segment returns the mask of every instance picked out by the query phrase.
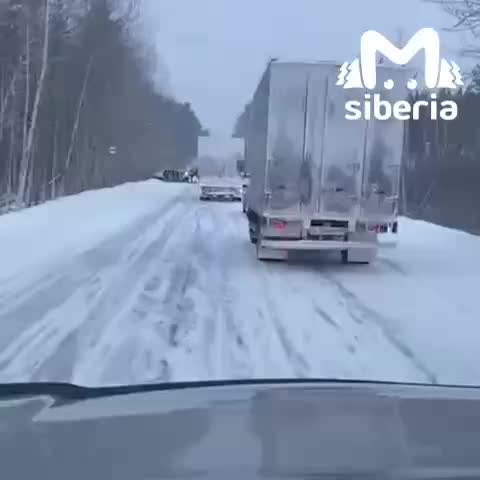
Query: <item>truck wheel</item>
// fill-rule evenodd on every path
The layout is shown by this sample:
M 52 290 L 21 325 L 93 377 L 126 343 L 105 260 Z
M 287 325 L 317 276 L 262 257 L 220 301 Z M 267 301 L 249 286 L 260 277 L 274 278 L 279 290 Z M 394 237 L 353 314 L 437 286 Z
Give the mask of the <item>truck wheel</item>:
M 249 237 L 252 244 L 256 245 L 258 237 L 257 236 L 257 231 L 256 226 L 249 222 Z

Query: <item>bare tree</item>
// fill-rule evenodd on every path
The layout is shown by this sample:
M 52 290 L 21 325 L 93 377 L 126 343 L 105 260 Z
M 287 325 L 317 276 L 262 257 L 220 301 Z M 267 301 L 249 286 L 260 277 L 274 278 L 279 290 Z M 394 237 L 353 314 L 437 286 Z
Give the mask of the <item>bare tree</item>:
M 72 194 L 82 190 L 115 185 L 122 182 L 146 178 L 165 166 L 184 165 L 197 154 L 198 136 L 204 130 L 190 105 L 178 103 L 167 96 L 153 80 L 159 69 L 152 48 L 138 32 L 138 0 L 9 0 L 0 4 L 0 212 L 8 208 L 13 195 L 17 207 L 32 205 L 65 194 Z
M 425 0 L 426 2 L 438 5 L 454 19 L 452 25 L 444 28 L 444 30 L 452 32 L 469 32 L 477 39 L 480 35 L 480 0 Z M 467 57 L 476 58 L 480 58 L 480 46 L 474 43 L 466 46 L 461 50 L 461 54 Z
M 24 201 L 30 162 L 37 123 L 40 102 L 42 97 L 48 66 L 49 38 L 50 12 L 50 0 L 45 0 L 45 9 L 44 34 L 42 60 L 41 71 L 36 91 L 32 115 L 31 124 L 29 128 L 21 164 L 20 169 L 19 185 L 17 195 L 17 206 L 20 206 Z M 27 51 L 29 51 L 29 43 L 30 37 L 27 33 Z M 27 76 L 27 83 L 29 83 L 29 76 Z M 29 65 L 28 56 L 27 58 L 27 65 Z M 27 24 L 27 32 L 30 30 Z M 29 114 L 26 111 L 26 116 Z

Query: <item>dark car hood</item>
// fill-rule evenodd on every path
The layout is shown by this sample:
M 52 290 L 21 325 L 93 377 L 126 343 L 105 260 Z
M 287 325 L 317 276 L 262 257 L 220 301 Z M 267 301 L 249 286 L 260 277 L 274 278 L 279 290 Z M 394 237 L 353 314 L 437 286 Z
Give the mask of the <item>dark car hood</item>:
M 61 395 L 54 389 L 49 393 L 0 399 L 0 465 L 2 479 L 108 479 L 213 478 L 224 479 L 277 478 L 310 478 L 328 474 L 368 474 L 379 473 L 401 478 L 460 478 L 460 473 L 480 479 L 480 393 L 478 389 L 351 383 L 280 383 L 272 384 L 231 384 L 198 388 L 189 387 L 109 396 Z

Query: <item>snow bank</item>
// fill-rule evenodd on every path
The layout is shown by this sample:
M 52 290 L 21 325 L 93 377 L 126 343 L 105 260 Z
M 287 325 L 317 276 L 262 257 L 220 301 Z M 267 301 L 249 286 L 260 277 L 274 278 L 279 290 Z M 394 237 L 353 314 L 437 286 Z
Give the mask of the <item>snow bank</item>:
M 401 219 L 397 248 L 383 250 L 377 263 L 371 267 L 369 275 L 361 274 L 351 269 L 334 275 L 351 298 L 356 299 L 370 319 L 376 320 L 389 338 L 398 339 L 400 349 L 420 360 L 423 368 L 431 373 L 432 379 L 444 383 L 480 384 L 480 352 L 478 347 L 480 336 L 480 297 L 477 292 L 480 281 L 480 238 L 474 235 L 417 220 Z
M 185 190 L 186 185 L 161 183 L 157 180 L 149 180 L 145 182 L 129 183 L 117 187 L 87 192 L 47 202 L 39 206 L 8 214 L 0 217 L 0 281 L 27 270 L 40 267 L 45 264 L 51 269 L 52 262 L 61 262 L 89 249 L 125 228 L 132 223 L 162 208 L 165 203 L 173 200 Z

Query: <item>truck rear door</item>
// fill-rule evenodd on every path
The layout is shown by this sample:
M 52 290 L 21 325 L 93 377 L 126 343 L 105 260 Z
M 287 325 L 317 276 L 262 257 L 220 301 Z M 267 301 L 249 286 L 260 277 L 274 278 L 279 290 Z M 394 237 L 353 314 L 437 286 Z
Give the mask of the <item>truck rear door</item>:
M 363 100 L 364 92 L 356 89 L 345 89 L 337 85 L 338 67 L 332 63 L 316 65 L 311 75 L 309 85 L 309 113 L 308 117 L 309 145 L 309 155 L 311 159 L 314 191 L 310 208 L 312 216 L 326 220 L 353 220 L 357 217 L 359 209 L 363 163 L 365 152 L 367 122 L 363 119 L 355 120 L 347 120 L 345 106 L 349 100 Z
M 270 92 L 269 103 L 267 160 L 265 184 L 265 192 L 267 197 L 266 212 L 271 215 L 299 217 L 302 209 L 302 190 L 299 188 L 306 140 L 305 135 L 307 88 L 309 65 L 291 63 L 280 63 L 271 65 Z
M 395 119 L 392 114 L 391 119 L 378 120 L 373 117 L 368 123 L 366 148 L 365 153 L 365 166 L 362 177 L 361 214 L 361 218 L 370 221 L 387 222 L 393 220 L 397 214 L 400 183 L 400 178 L 404 139 L 404 121 Z M 385 67 L 377 67 L 377 88 L 371 92 L 372 100 L 375 93 L 380 93 L 382 100 L 387 101 L 391 105 L 400 100 L 404 100 L 407 95 L 406 83 L 409 74 L 413 73 L 409 69 Z M 388 80 L 394 80 L 394 86 L 391 90 L 384 89 L 384 83 Z

